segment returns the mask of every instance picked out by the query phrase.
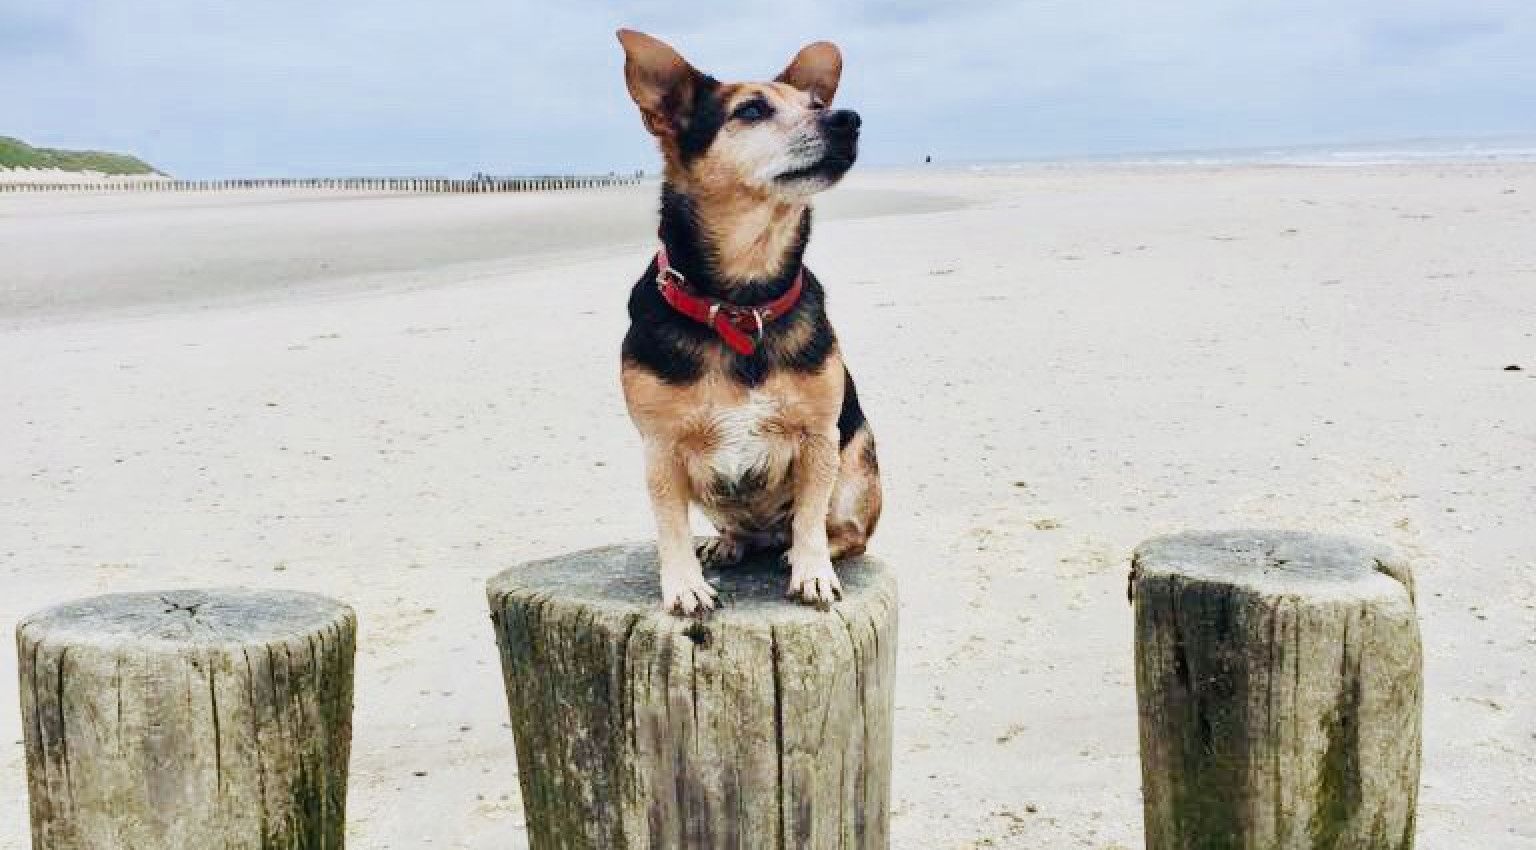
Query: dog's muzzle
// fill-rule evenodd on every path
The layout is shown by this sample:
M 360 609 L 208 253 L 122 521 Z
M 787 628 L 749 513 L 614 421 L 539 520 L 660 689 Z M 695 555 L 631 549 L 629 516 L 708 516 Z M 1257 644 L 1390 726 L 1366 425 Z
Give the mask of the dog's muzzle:
M 821 122 L 824 131 L 829 137 L 836 138 L 856 139 L 862 122 L 858 113 L 852 110 L 833 110 L 822 115 Z

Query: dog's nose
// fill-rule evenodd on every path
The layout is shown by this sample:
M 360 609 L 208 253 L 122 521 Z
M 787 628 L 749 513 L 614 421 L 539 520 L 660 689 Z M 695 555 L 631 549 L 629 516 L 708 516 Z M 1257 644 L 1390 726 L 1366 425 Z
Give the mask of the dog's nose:
M 861 127 L 861 118 L 854 110 L 836 110 L 827 113 L 824 120 L 827 128 L 835 132 L 844 133 L 856 132 Z

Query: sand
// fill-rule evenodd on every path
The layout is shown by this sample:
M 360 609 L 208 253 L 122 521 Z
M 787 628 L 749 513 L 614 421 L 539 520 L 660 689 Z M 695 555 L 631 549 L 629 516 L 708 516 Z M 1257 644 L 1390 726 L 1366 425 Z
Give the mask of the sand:
M 1125 561 L 1140 539 L 1179 529 L 1277 525 L 1357 534 L 1395 546 L 1416 566 L 1426 651 L 1426 749 L 1419 846 L 1515 850 L 1536 843 L 1536 330 L 1536 166 L 1068 170 L 862 174 L 829 197 L 810 252 L 881 445 L 888 511 L 873 548 L 899 567 L 903 583 L 893 824 L 895 848 L 1139 848 L 1140 814 Z M 0 405 L 0 623 L 78 594 L 187 585 L 290 587 L 332 594 L 356 604 L 361 621 L 350 833 L 355 848 L 524 847 L 513 751 L 482 589 L 484 578 L 516 561 L 650 535 L 637 442 L 618 398 L 616 356 L 626 290 L 647 261 L 654 187 L 579 193 L 478 197 L 233 195 L 0 197 L 0 360 L 5 366 Z M 0 650 L 0 849 L 25 847 L 25 796 L 12 650 Z
M 647 242 L 655 231 L 655 186 L 529 194 L 421 195 L 293 189 L 185 193 L 0 195 L 0 256 L 12 261 L 0 290 L 0 318 L 76 317 L 105 310 L 131 315 L 153 314 L 155 305 L 178 303 L 192 309 L 265 300 L 290 294 L 345 295 L 461 283 L 615 254 L 615 249 Z M 960 207 L 960 198 L 890 187 L 851 190 L 832 198 L 822 218 L 864 217 Z
M 0 168 L 0 184 L 17 183 L 107 184 L 130 181 L 155 181 L 172 179 L 166 176 L 154 173 L 137 175 L 117 175 L 91 170 L 77 171 L 49 168 L 14 167 L 16 168 Z

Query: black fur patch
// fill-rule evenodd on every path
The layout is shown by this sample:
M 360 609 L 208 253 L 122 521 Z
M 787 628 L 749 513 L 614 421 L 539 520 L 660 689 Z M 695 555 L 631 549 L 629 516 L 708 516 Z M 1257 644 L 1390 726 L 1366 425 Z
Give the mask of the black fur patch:
M 722 503 L 739 503 L 747 500 L 754 494 L 765 490 L 767 486 L 767 470 L 760 468 L 753 468 L 745 471 L 739 477 L 734 479 L 719 475 L 716 475 L 711 489 L 715 500 Z
M 842 406 L 837 424 L 840 434 L 840 449 L 846 446 L 860 427 L 864 425 L 866 421 L 858 399 L 855 385 L 850 372 L 845 368 L 845 385 Z M 874 445 L 871 440 L 870 446 Z
M 811 373 L 822 369 L 837 341 L 825 313 L 825 293 L 814 274 L 805 269 L 803 294 L 793 309 L 768 324 L 762 345 L 751 356 L 732 353 L 714 331 L 674 310 L 662 297 L 655 283 L 657 269 L 654 258 L 631 292 L 628 309 L 632 323 L 624 341 L 623 355 L 626 362 L 650 371 L 664 381 L 675 385 L 692 383 L 702 375 L 703 353 L 713 346 L 729 353 L 731 376 L 745 386 L 759 386 L 775 368 Z M 693 204 L 686 196 L 664 185 L 661 206 L 661 233 L 672 266 L 682 273 L 693 291 L 710 298 L 741 304 L 763 303 L 782 295 L 793 283 L 794 274 L 799 271 L 811 224 L 809 213 L 802 219 L 799 237 L 789 251 L 780 274 L 773 278 L 729 287 L 720 286 L 709 262 Z M 781 342 L 805 325 L 809 325 L 803 344 L 790 348 Z
M 693 81 L 693 101 L 678 129 L 678 154 L 685 164 L 703 154 L 710 146 L 727 119 L 720 98 L 720 83 L 709 75 L 699 74 Z

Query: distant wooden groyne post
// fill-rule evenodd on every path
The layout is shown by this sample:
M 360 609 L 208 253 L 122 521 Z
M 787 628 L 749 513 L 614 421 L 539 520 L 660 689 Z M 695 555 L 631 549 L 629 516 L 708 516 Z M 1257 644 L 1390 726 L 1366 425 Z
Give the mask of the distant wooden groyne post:
M 1387 549 L 1347 538 L 1277 530 L 1176 534 L 1147 541 L 1136 551 L 1132 571 L 1146 850 L 1407 850 L 1412 849 L 1421 752 L 1421 649 L 1410 573 Z
M 532 850 L 591 848 L 722 850 L 797 848 L 887 848 L 897 601 L 893 571 L 867 556 L 838 565 L 845 597 L 828 611 L 801 607 L 782 598 L 787 574 L 769 557 L 721 572 L 718 587 L 726 606 L 707 620 L 685 619 L 661 612 L 654 545 L 634 545 L 590 550 L 509 569 L 488 582 L 489 603 L 500 649 Z
M 355 621 L 351 608 L 323 597 L 291 592 L 223 590 L 109 595 L 72 602 L 29 616 L 17 628 L 33 850 L 125 850 L 342 848 L 350 739 Z

